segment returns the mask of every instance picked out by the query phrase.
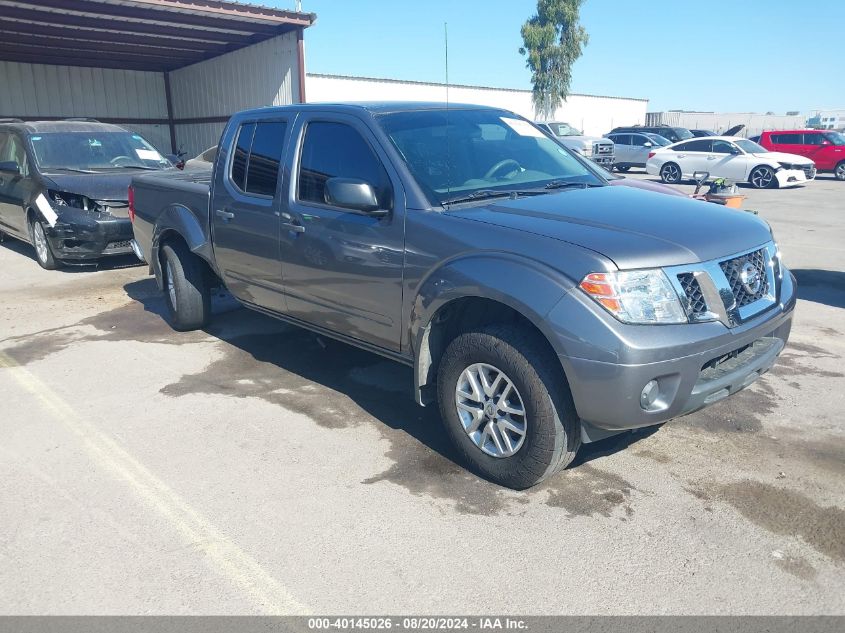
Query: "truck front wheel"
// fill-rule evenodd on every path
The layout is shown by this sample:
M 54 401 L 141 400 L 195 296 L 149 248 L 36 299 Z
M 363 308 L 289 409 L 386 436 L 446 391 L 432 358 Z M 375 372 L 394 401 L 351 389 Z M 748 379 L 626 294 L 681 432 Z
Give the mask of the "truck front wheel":
M 210 317 L 210 290 L 203 263 L 197 256 L 190 251 L 183 242 L 171 241 L 164 244 L 162 248 L 162 272 L 165 297 L 171 324 L 174 329 L 181 331 L 200 329 L 207 325 Z
M 555 357 L 532 332 L 509 325 L 497 325 L 459 335 L 447 347 L 438 369 L 438 396 L 441 414 L 447 433 L 470 469 L 498 484 L 515 489 L 524 489 L 534 485 L 561 470 L 573 460 L 580 444 L 580 431 L 571 396 Z

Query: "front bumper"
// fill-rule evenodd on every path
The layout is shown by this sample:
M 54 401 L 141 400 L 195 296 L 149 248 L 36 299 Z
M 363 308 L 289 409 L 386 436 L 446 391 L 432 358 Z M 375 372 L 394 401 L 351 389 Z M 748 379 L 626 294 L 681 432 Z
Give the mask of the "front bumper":
M 611 168 L 615 161 L 615 157 L 613 154 L 607 155 L 604 154 L 600 155 L 595 154 L 587 158 L 597 164 L 607 169 Z
M 786 168 L 778 170 L 775 174 L 780 188 L 799 185 L 811 180 L 815 179 L 817 169 L 813 168 L 807 171 L 800 169 L 784 169 Z
M 54 226 L 45 226 L 46 235 L 55 257 L 62 260 L 75 261 L 86 261 L 108 256 L 134 253 L 130 243 L 133 238 L 132 226 L 129 218 L 121 218 L 102 213 L 88 212 L 79 209 L 64 207 L 56 209 L 58 217 Z
M 621 431 L 658 424 L 693 412 L 718 401 L 746 387 L 771 368 L 788 341 L 796 299 L 795 278 L 789 273 L 784 275 L 779 302 L 747 323 L 735 328 L 728 328 L 720 323 L 706 323 L 675 326 L 625 326 L 625 332 L 620 335 L 633 358 L 650 358 L 650 362 L 636 363 L 616 362 L 559 355 L 568 379 L 578 415 L 582 419 L 584 440 L 591 441 Z M 653 401 L 647 404 L 642 393 L 653 380 L 658 391 L 652 393 Z M 659 330 L 663 327 L 671 328 L 662 337 Z M 637 341 L 637 328 L 641 337 Z

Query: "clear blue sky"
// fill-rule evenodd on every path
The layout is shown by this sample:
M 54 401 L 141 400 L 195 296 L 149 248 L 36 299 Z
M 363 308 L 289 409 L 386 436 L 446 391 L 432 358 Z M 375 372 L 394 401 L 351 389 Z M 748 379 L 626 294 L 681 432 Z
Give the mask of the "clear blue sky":
M 845 108 L 845 72 L 841 69 L 845 37 L 845 0 L 826 0 L 804 3 L 791 0 L 652 0 L 645 1 L 585 0 L 580 17 L 591 39 L 573 71 L 572 92 L 649 98 L 649 110 L 776 111 Z M 306 30 L 306 60 L 308 72 L 369 76 L 437 82 L 445 80 L 443 22 L 448 22 L 450 82 L 514 88 L 530 88 L 530 75 L 519 52 L 521 24 L 536 11 L 536 0 L 303 0 L 303 10 L 319 15 L 314 26 Z M 294 0 L 264 0 L 260 3 L 293 9 Z

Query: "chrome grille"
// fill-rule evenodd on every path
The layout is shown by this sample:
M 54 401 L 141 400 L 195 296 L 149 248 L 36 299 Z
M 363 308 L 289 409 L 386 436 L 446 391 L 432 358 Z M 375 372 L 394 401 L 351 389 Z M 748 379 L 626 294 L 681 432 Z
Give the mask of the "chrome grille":
M 741 308 L 767 295 L 768 291 L 768 278 L 766 274 L 767 266 L 764 249 L 761 249 L 736 258 L 724 261 L 719 264 L 727 279 L 736 302 L 736 306 Z M 757 290 L 752 293 L 747 287 L 743 280 L 743 270 L 750 270 L 747 264 L 754 268 L 761 281 Z
M 706 302 L 702 290 L 698 281 L 693 273 L 683 273 L 676 276 L 679 281 L 688 301 L 688 312 L 691 316 L 702 315 L 708 311 Z
M 593 149 L 594 153 L 601 154 L 609 154 L 613 153 L 614 145 L 609 143 L 595 143 Z

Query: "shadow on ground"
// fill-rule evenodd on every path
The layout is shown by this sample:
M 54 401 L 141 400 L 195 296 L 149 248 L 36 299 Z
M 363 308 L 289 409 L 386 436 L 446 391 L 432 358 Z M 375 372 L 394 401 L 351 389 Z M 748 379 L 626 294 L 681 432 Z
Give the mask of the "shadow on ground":
M 845 272 L 816 269 L 793 269 L 792 271 L 798 283 L 798 298 L 840 308 L 845 307 Z
M 413 369 L 351 346 L 325 338 L 239 306 L 229 295 L 219 294 L 212 303 L 215 316 L 206 333 L 220 342 L 221 355 L 199 372 L 184 375 L 176 382 L 163 386 L 160 391 L 171 398 L 194 394 L 218 394 L 234 397 L 253 397 L 304 415 L 326 429 L 351 429 L 365 424 L 377 430 L 390 445 L 385 454 L 394 464 L 364 480 L 364 484 L 394 483 L 413 493 L 446 500 L 459 512 L 486 515 L 524 510 L 519 506 L 534 498 L 576 514 L 590 514 L 582 499 L 579 506 L 568 506 L 570 494 L 573 500 L 584 490 L 598 490 L 595 512 L 606 515 L 624 502 L 630 515 L 629 496 L 633 486 L 588 463 L 610 455 L 653 433 L 654 429 L 636 434 L 628 433 L 583 447 L 577 461 L 567 472 L 517 498 L 516 494 L 485 481 L 464 469 L 443 430 L 437 407 L 417 407 L 411 396 Z M 126 293 L 158 319 L 165 319 L 165 303 L 151 278 L 125 285 Z M 283 418 L 270 423 L 284 424 Z

